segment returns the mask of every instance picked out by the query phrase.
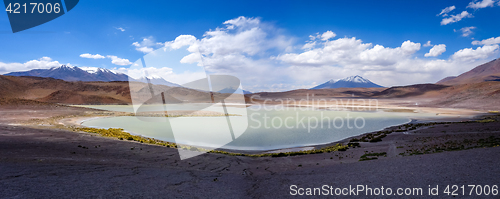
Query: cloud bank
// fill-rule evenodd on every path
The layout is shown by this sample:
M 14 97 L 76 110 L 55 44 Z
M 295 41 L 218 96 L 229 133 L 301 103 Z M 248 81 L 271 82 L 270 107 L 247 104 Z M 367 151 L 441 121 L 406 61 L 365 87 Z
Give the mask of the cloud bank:
M 279 91 L 302 88 L 309 88 L 330 79 L 338 79 L 353 75 L 361 75 L 379 84 L 386 86 L 404 85 L 420 83 L 433 83 L 447 76 L 460 74 L 486 61 L 498 53 L 498 46 L 492 45 L 487 45 L 475 48 L 465 48 L 455 52 L 447 59 L 435 59 L 446 51 L 446 44 L 432 45 L 429 41 L 423 45 L 427 47 L 434 46 L 420 59 L 418 55 L 422 47 L 421 43 L 408 40 L 402 42 L 400 46 L 391 47 L 365 42 L 361 39 L 354 37 L 343 37 L 337 38 L 337 34 L 331 30 L 327 30 L 321 33 L 315 33 L 309 36 L 309 40 L 302 44 L 297 42 L 295 38 L 281 33 L 278 28 L 257 18 L 238 17 L 224 22 L 222 27 L 207 31 L 201 39 L 191 35 L 180 35 L 175 39 L 164 43 L 166 48 L 177 49 L 187 46 L 187 50 L 192 53 L 182 58 L 181 62 L 202 64 L 209 73 L 221 73 L 234 75 L 241 79 L 244 89 L 252 91 Z M 456 16 L 451 15 L 452 21 L 458 21 L 463 18 L 472 16 L 467 12 Z M 454 9 L 449 8 L 447 13 Z
M 498 37 L 494 37 L 480 41 L 479 41 L 476 40 L 471 43 L 474 45 L 489 45 L 500 44 L 500 36 Z
M 84 58 L 97 59 L 104 59 L 105 57 L 99 54 L 97 54 L 93 55 L 88 53 L 83 53 L 85 54 L 81 54 L 80 57 Z

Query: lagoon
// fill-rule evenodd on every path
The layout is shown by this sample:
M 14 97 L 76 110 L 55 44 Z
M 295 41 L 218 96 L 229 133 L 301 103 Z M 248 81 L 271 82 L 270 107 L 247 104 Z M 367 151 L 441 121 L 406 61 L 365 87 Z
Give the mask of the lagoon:
M 239 112 L 238 116 L 221 117 L 178 117 L 174 118 L 160 117 L 142 117 L 126 116 L 91 119 L 83 122 L 83 126 L 99 128 L 122 128 L 126 131 L 134 134 L 180 144 L 197 146 L 211 149 L 218 148 L 237 150 L 270 150 L 326 144 L 370 132 L 381 130 L 387 127 L 406 123 L 411 121 L 406 113 L 391 113 L 380 111 L 373 111 L 367 112 L 339 110 L 339 111 L 320 110 L 312 108 L 300 109 L 265 109 L 261 107 L 252 106 L 247 108 L 232 108 L 232 113 Z M 133 108 L 129 106 L 84 106 L 90 108 L 118 111 L 133 112 Z M 171 110 L 184 110 L 188 108 L 176 106 L 167 108 Z M 217 107 L 210 107 L 204 110 L 216 111 Z M 158 107 L 151 106 L 148 110 L 158 110 Z

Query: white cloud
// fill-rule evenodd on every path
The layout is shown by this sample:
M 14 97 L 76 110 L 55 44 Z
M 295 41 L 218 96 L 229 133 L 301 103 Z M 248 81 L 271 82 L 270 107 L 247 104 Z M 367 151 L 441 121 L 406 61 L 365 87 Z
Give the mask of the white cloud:
M 476 41 L 478 40 L 472 42 L 473 45 L 487 45 L 500 44 L 500 36 L 498 37 L 494 37 L 480 41 Z
M 114 28 L 121 31 L 122 32 L 126 31 L 125 30 L 125 29 L 121 27 L 116 27 L 118 28 Z
M 11 72 L 26 71 L 34 69 L 46 69 L 54 67 L 58 67 L 62 65 L 62 64 L 57 61 L 53 61 L 50 57 L 43 57 L 37 60 L 31 60 L 24 63 L 6 63 L 0 62 L 0 74 L 5 74 Z
M 479 59 L 485 59 L 491 56 L 495 53 L 496 53 L 499 47 L 498 45 L 486 45 L 488 46 L 479 47 L 474 50 L 473 48 L 468 48 L 462 49 L 456 52 L 452 55 L 452 59 L 463 61 L 471 61 Z
M 256 27 L 260 25 L 260 19 L 256 18 L 249 18 L 242 16 L 239 17 L 234 19 L 228 20 L 223 23 L 224 24 L 226 25 L 226 29 L 230 30 L 234 29 L 238 27 L 245 27 L 247 28 Z
M 430 60 L 414 57 L 414 55 L 420 48 L 420 44 L 409 41 L 405 41 L 400 47 L 393 48 L 369 43 L 364 43 L 360 40 L 355 38 L 341 38 L 336 40 L 324 42 L 317 45 L 318 48 L 306 49 L 301 53 L 288 53 L 278 56 L 277 59 L 283 61 L 285 65 L 292 65 L 286 69 L 287 75 L 298 82 L 326 81 L 329 79 L 338 79 L 353 75 L 360 75 L 382 85 L 387 86 L 404 85 L 420 83 L 433 83 L 446 76 L 457 75 L 462 73 L 482 63 L 489 58 L 493 57 L 495 51 L 487 48 L 476 50 L 472 53 L 469 53 L 465 50 L 459 51 L 453 58 L 447 59 L 434 59 Z M 434 46 L 424 57 L 438 56 L 446 51 L 446 44 L 440 44 Z M 430 41 L 426 43 L 430 46 Z
M 354 37 L 352 38 L 342 38 L 331 41 L 325 41 L 322 47 L 309 50 L 299 54 L 293 53 L 289 53 L 278 56 L 277 59 L 289 64 L 296 65 L 313 65 L 317 66 L 324 65 L 337 65 L 341 66 L 350 63 L 363 63 L 369 65 L 375 64 L 373 65 L 381 64 L 383 65 L 396 63 L 400 58 L 409 56 L 419 50 L 420 50 L 420 43 L 414 43 L 408 40 L 402 43 L 401 47 L 393 48 L 387 48 L 381 45 L 376 45 L 374 46 L 370 43 L 362 43 L 362 41 Z
M 495 2 L 494 0 L 483 0 L 481 1 L 476 1 L 470 2 L 468 6 L 467 7 L 467 8 L 480 9 L 480 8 L 493 7 Z
M 450 17 L 442 19 L 441 24 L 442 25 L 446 25 L 452 23 L 454 23 L 460 21 L 464 18 L 470 18 L 474 16 L 466 11 L 463 11 L 462 13 L 455 15 L 451 15 Z
M 137 51 L 142 52 L 145 54 L 152 52 L 155 49 L 152 47 L 160 47 L 165 44 L 161 43 L 156 43 L 154 37 L 150 36 L 149 37 L 143 38 L 144 39 L 140 42 L 135 42 L 131 44 L 134 46 L 135 46 Z
M 214 54 L 214 56 L 222 56 L 236 53 L 253 56 L 266 51 L 266 50 L 279 49 L 284 49 L 292 44 L 289 39 L 271 32 L 272 27 L 266 24 L 262 24 L 259 19 L 255 18 L 238 17 L 237 19 L 229 20 L 225 22 L 226 28 L 217 28 L 216 30 L 208 31 L 204 34 L 204 38 L 199 42 L 200 50 L 204 54 Z
M 310 49 L 315 47 L 317 43 L 316 40 L 319 39 L 323 41 L 330 40 L 328 39 L 336 37 L 336 35 L 334 32 L 330 31 L 327 31 L 319 35 L 319 32 L 315 33 L 315 35 L 309 35 L 309 40 L 300 48 L 305 49 Z
M 152 67 L 149 67 L 145 68 L 136 68 L 132 69 L 126 68 L 118 68 L 112 69 L 113 71 L 121 73 L 127 74 L 131 77 L 135 79 L 138 79 L 143 77 L 143 74 L 145 74 L 145 70 L 150 76 L 152 75 L 159 76 L 165 79 L 166 76 L 172 74 L 172 68 L 167 67 L 157 68 Z
M 169 47 L 173 49 L 180 49 L 181 47 L 193 45 L 197 41 L 196 37 L 195 37 L 191 35 L 179 35 L 174 41 L 166 42 L 165 43 L 165 47 Z
M 312 41 L 318 39 L 316 38 L 320 38 L 319 32 L 318 32 L 314 35 L 309 35 L 310 40 Z
M 314 42 L 307 42 L 307 43 L 303 45 L 302 49 L 310 49 L 315 47 L 316 43 L 315 40 Z
M 444 44 L 438 44 L 440 45 L 435 45 L 434 47 L 430 49 L 429 53 L 427 53 L 423 56 L 428 57 L 436 57 L 440 55 L 446 51 L 446 45 Z
M 385 86 L 402 85 L 429 82 L 435 82 L 445 76 L 452 75 L 456 75 L 457 71 L 464 72 L 470 65 L 457 62 L 450 60 L 425 60 L 413 57 L 414 53 L 420 49 L 420 44 L 409 41 L 405 41 L 400 47 L 392 48 L 379 45 L 374 45 L 370 43 L 364 43 L 360 40 L 355 38 L 342 38 L 324 43 L 320 47 L 313 49 L 306 50 L 300 54 L 296 53 L 290 53 L 282 55 L 276 58 L 281 60 L 287 65 L 292 65 L 286 69 L 288 75 L 298 82 L 326 81 L 329 79 L 338 79 L 353 75 L 360 75 Z M 416 76 L 420 78 L 412 78 Z
M 472 30 L 477 28 L 473 26 L 472 26 L 470 27 L 464 27 L 459 30 L 462 32 L 462 36 L 464 37 L 468 37 L 469 35 L 473 34 L 473 31 Z M 454 30 L 455 32 L 457 31 L 455 30 Z
M 406 41 L 402 43 L 401 48 L 403 50 L 404 54 L 408 54 L 409 55 L 414 54 L 416 51 L 420 50 L 421 44 L 419 43 L 414 43 L 409 40 Z
M 321 40 L 325 41 L 331 39 L 329 38 L 333 38 L 337 35 L 333 32 L 331 31 L 328 31 L 324 32 L 321 36 Z
M 428 47 L 433 46 L 431 43 L 431 41 L 426 41 L 428 42 L 423 45 L 424 47 Z
M 221 73 L 235 75 L 245 82 L 246 88 L 250 88 L 254 86 L 262 88 L 262 85 L 270 85 L 281 80 L 275 79 L 283 76 L 275 67 L 274 60 L 270 59 L 270 52 L 286 52 L 289 48 L 293 46 L 293 38 L 279 34 L 280 30 L 269 24 L 261 22 L 258 18 L 239 17 L 234 19 L 228 20 L 223 23 L 224 27 L 219 27 L 214 30 L 210 30 L 206 32 L 201 39 L 197 39 L 193 36 L 189 35 L 180 35 L 175 40 L 165 42 L 166 48 L 178 49 L 184 46 L 188 46 L 187 50 L 192 53 L 181 59 L 181 63 L 191 63 L 200 62 L 200 52 L 203 56 L 203 65 L 208 73 Z M 285 77 L 280 79 L 287 79 Z
M 446 13 L 448 13 L 454 10 L 456 7 L 454 5 L 452 6 L 447 7 L 440 12 L 437 16 L 441 16 L 445 17 L 449 15 Z
M 131 62 L 127 59 L 120 58 L 116 56 L 111 55 L 107 55 L 107 57 L 111 59 L 113 64 L 118 65 L 124 66 L 126 65 L 130 65 L 133 63 Z
M 84 58 L 97 59 L 104 59 L 105 57 L 99 54 L 97 54 L 93 55 L 88 53 L 83 53 L 85 54 L 81 54 L 80 57 Z
M 149 47 L 143 46 L 144 47 L 140 47 L 136 48 L 136 50 L 142 52 L 146 54 L 151 52 L 155 50 L 154 49 Z

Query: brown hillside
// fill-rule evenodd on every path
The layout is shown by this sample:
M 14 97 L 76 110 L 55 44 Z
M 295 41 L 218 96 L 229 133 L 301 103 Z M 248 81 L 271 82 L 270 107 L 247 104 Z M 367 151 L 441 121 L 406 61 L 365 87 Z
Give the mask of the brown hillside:
M 354 98 L 373 98 L 395 100 L 400 100 L 405 102 L 410 101 L 418 102 L 419 106 L 475 109 L 484 110 L 499 110 L 500 104 L 500 82 L 492 81 L 486 82 L 455 85 L 424 84 L 386 88 L 364 89 L 329 89 L 307 90 L 298 90 L 283 92 L 263 93 L 249 94 L 245 97 L 251 97 L 255 95 L 261 96 L 253 99 L 254 102 L 257 98 L 261 102 L 266 99 L 285 99 L 289 98 L 298 99 L 305 99 L 309 93 L 309 100 L 314 93 L 314 98 L 350 98 L 353 96 L 349 93 L 355 93 Z
M 447 77 L 435 83 L 437 84 L 441 84 L 445 82 L 449 81 L 457 77 L 458 76 L 451 76 Z
M 468 84 L 456 85 L 443 89 L 439 91 L 439 95 L 435 95 L 436 99 L 429 103 L 430 106 L 446 107 L 457 108 L 470 108 L 486 110 L 498 110 L 500 107 L 500 82 L 480 82 L 482 83 Z
M 0 98 L 12 99 L 15 98 L 32 100 L 36 100 L 42 102 L 73 104 L 126 104 L 131 102 L 128 82 L 69 82 L 52 78 L 26 77 L 2 76 L 0 74 Z
M 336 88 L 332 89 L 302 89 L 283 92 L 263 92 L 244 95 L 250 97 L 254 95 L 257 95 L 263 98 L 295 98 L 299 99 L 305 98 L 309 95 L 309 98 L 316 98 L 339 97 L 355 97 L 369 97 L 377 93 L 386 89 L 387 88 Z
M 416 84 L 418 85 L 403 86 L 393 87 L 386 89 L 371 96 L 371 97 L 382 98 L 399 98 L 414 97 L 423 95 L 433 91 L 439 91 L 448 87 L 450 86 L 431 84 Z
M 455 78 L 450 78 L 448 77 L 438 82 L 440 84 L 448 85 L 452 85 L 472 83 L 478 83 L 488 81 L 500 81 L 500 58 L 495 60 L 494 60 L 479 66 L 478 66 L 471 70 L 458 76 Z
M 73 91 L 62 90 L 58 90 L 43 98 L 36 99 L 38 100 L 36 101 L 45 102 L 55 103 L 72 104 L 92 104 L 96 105 L 105 104 L 111 104 L 124 105 L 128 104 L 127 102 L 119 100 L 115 98 L 107 96 L 90 95 L 90 94 L 84 95 L 86 94 L 81 94 L 77 92 Z
M 131 104 L 131 97 L 148 100 L 151 96 L 148 84 L 144 83 L 136 82 L 131 83 L 123 81 L 109 82 L 70 82 L 51 78 L 31 77 L 0 76 L 0 98 L 15 99 L 13 98 L 33 100 L 50 103 L 77 104 Z M 210 96 L 208 93 L 186 88 L 178 87 L 174 88 L 162 85 L 152 85 L 155 95 L 165 91 L 166 96 L 171 97 L 177 102 L 189 101 L 202 102 L 210 102 Z M 224 99 L 229 103 L 234 101 L 226 97 L 230 94 L 214 93 L 215 99 Z M 131 89 L 135 95 L 131 96 Z

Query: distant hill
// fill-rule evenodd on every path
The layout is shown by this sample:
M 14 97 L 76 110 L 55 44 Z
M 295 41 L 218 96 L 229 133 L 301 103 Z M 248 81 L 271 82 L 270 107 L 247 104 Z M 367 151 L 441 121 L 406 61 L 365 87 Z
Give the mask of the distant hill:
M 84 82 L 80 81 L 76 82 L 72 81 L 66 81 L 52 78 L 34 77 L 30 77 L 0 76 L 0 98 L 12 99 L 16 98 L 21 99 L 34 100 L 42 102 L 73 104 L 128 104 L 131 102 L 130 91 L 128 82 Z M 139 84 L 146 86 L 146 84 L 138 83 Z
M 381 86 L 376 84 L 367 79 L 364 78 L 356 75 L 357 76 L 351 76 L 343 79 L 337 80 L 331 80 L 315 87 L 311 88 L 312 89 L 321 89 L 342 88 L 372 88 L 383 87 Z
M 133 79 L 136 81 L 145 83 L 149 83 L 159 85 L 165 85 L 171 87 L 181 87 L 180 85 L 167 81 L 161 77 L 153 75 L 147 78 L 146 77 L 142 77 L 138 79 Z
M 132 99 L 137 100 L 147 99 L 151 98 L 150 87 L 157 93 L 165 92 L 165 96 L 181 102 L 194 101 L 205 103 L 210 101 L 210 95 L 206 92 L 196 90 L 182 87 L 171 87 L 163 85 L 148 85 L 147 83 L 137 82 L 116 81 L 112 82 L 101 82 L 67 81 L 51 78 L 25 76 L 21 77 L 0 75 L 0 98 L 7 99 L 34 100 L 40 102 L 70 104 L 132 104 Z M 214 93 L 215 99 L 226 98 L 230 94 L 218 93 Z M 131 95 L 130 90 L 134 90 L 135 95 Z
M 441 83 L 446 82 L 456 78 L 458 76 L 449 76 L 437 82 L 436 84 L 443 84 Z
M 401 86 L 397 86 L 386 89 L 371 96 L 371 97 L 380 98 L 400 98 L 413 97 L 423 95 L 433 91 L 439 91 L 448 87 L 450 87 L 445 85 L 431 84 L 415 84 L 417 85 Z
M 299 100 L 309 98 L 321 99 L 334 98 L 358 98 L 403 99 L 405 104 L 408 101 L 418 101 L 419 106 L 462 108 L 484 110 L 498 110 L 500 103 L 500 81 L 491 81 L 478 83 L 454 85 L 423 84 L 385 88 L 347 88 L 325 89 L 303 89 L 284 92 L 262 92 L 245 95 L 247 102 L 256 101 L 261 103 L 266 99 L 294 99 Z M 152 88 L 148 84 L 139 82 L 80 82 L 71 82 L 52 78 L 4 76 L 0 75 L 0 106 L 5 99 L 11 104 L 23 104 L 27 100 L 32 100 L 42 103 L 87 104 L 131 104 L 132 98 L 137 99 L 143 97 L 150 98 L 150 93 L 148 88 Z M 180 87 L 170 87 L 162 85 L 152 85 L 153 90 L 158 91 L 164 90 L 167 97 L 182 102 L 191 100 L 205 102 L 210 102 L 206 92 Z M 222 93 L 214 93 L 215 98 L 219 98 L 229 95 Z M 130 90 L 134 90 L 139 95 L 131 96 Z M 250 100 L 254 95 L 258 97 Z
M 500 81 L 500 58 L 494 60 L 476 67 L 475 68 L 456 77 L 447 77 L 437 82 L 437 84 L 452 85 L 472 83 L 477 83 L 491 81 Z
M 314 98 L 342 98 L 359 97 L 363 97 L 368 98 L 375 94 L 381 92 L 387 88 L 336 88 L 334 89 L 301 89 L 282 92 L 259 92 L 251 94 L 247 94 L 246 96 L 260 96 L 261 98 L 284 99 L 298 99 L 296 100 L 305 99 L 308 95 L 311 99 Z

